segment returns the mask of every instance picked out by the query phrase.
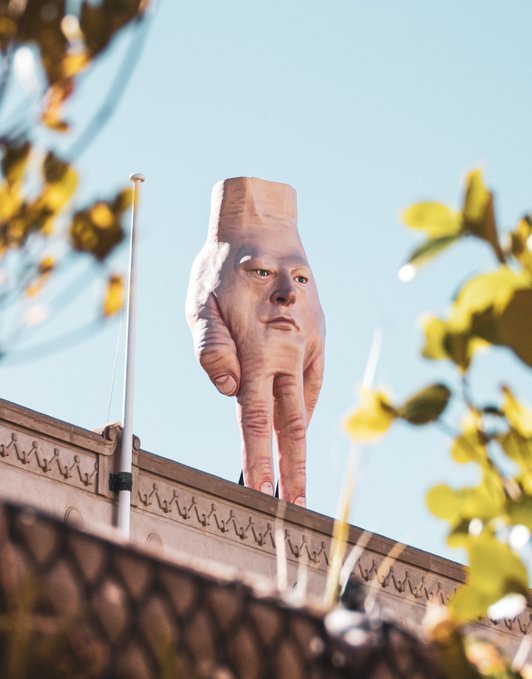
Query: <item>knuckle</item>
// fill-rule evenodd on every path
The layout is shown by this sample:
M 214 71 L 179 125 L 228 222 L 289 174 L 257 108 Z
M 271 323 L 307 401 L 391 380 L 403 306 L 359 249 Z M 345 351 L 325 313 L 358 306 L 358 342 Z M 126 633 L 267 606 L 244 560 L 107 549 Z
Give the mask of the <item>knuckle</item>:
M 266 481 L 273 482 L 272 462 L 271 457 L 265 456 L 261 456 L 248 462 L 248 471 L 252 477 L 254 479 L 260 483 Z
M 270 416 L 269 409 L 266 405 L 258 404 L 245 406 L 244 405 L 242 413 L 242 424 L 247 433 L 257 436 L 265 436 L 270 435 L 271 431 L 270 424 Z
M 220 374 L 229 371 L 233 367 L 234 359 L 234 354 L 228 346 L 215 346 L 204 344 L 198 346 L 197 353 L 199 362 L 204 370 L 210 374 Z
M 279 423 L 278 433 L 283 436 L 295 441 L 300 441 L 305 439 L 306 433 L 306 419 L 303 415 L 298 413 L 287 417 Z

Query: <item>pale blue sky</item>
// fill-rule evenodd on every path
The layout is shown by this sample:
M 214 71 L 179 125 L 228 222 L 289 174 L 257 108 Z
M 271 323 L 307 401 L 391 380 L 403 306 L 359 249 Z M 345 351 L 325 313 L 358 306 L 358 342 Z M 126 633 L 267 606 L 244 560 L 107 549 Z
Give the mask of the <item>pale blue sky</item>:
M 494 264 L 483 244 L 467 243 L 446 254 L 408 285 L 398 282 L 397 270 L 418 239 L 398 223 L 397 214 L 409 203 L 430 197 L 458 205 L 463 171 L 480 164 L 497 193 L 497 210 L 501 223 L 510 228 L 523 211 L 532 209 L 532 44 L 530 40 L 532 6 L 528 1 L 364 2 L 360 0 L 251 2 L 247 0 L 177 2 L 162 0 L 156 12 L 138 68 L 112 120 L 80 162 L 88 196 L 109 194 L 137 170 L 146 174 L 141 201 L 139 271 L 139 325 L 134 429 L 147 450 L 235 481 L 240 472 L 239 439 L 232 400 L 219 396 L 195 361 L 183 310 L 190 266 L 206 235 L 211 186 L 221 178 L 246 175 L 290 183 L 298 192 L 300 232 L 317 280 L 328 325 L 325 385 L 308 436 L 308 507 L 334 515 L 349 445 L 339 423 L 354 401 L 353 387 L 361 379 L 374 329 L 381 325 L 385 337 L 376 383 L 387 385 L 398 398 L 435 379 L 455 380 L 451 369 L 419 359 L 420 334 L 416 324 L 421 311 L 443 311 L 458 281 Z M 443 525 L 428 516 L 422 495 L 431 484 L 447 479 L 459 482 L 444 435 L 431 429 L 417 431 L 398 425 L 384 442 L 367 453 L 351 522 L 426 549 L 449 555 L 442 541 Z M 119 323 L 86 343 L 36 362 L 0 364 L 1 396 L 84 427 L 96 428 L 106 421 Z M 503 351 L 500 358 L 480 357 L 473 371 L 473 389 L 484 398 L 501 379 L 515 382 L 518 394 L 531 400 L 531 378 Z M 74 110 L 95 110 L 128 39 L 117 45 L 112 59 L 80 88 Z M 81 324 L 90 314 L 99 289 L 94 288 L 31 339 L 35 341 Z M 121 375 L 119 369 L 110 419 L 121 419 Z M 123 251 L 116 266 L 126 266 Z

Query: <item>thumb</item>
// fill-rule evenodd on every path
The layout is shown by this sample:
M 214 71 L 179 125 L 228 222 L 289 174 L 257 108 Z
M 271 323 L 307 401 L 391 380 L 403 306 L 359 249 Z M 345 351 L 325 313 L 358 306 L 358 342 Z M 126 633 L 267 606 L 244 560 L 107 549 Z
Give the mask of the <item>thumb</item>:
M 227 397 L 237 394 L 240 384 L 241 371 L 236 348 L 234 341 L 221 315 L 215 296 L 211 293 L 204 304 L 187 315 L 193 335 L 196 354 L 200 363 L 218 390 Z

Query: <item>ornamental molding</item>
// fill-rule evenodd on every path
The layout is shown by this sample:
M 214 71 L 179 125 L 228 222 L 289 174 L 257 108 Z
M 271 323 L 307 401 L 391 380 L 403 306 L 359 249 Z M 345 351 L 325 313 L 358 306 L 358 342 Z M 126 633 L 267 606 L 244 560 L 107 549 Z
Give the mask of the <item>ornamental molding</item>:
M 27 434 L 10 430 L 0 427 L 0 461 L 15 467 L 24 468 L 37 474 L 76 486 L 90 492 L 96 492 L 98 477 L 98 455 L 81 450 L 73 450 L 65 446 L 58 446 L 46 441 L 38 440 Z
M 202 497 L 181 487 L 177 487 L 146 474 L 140 474 L 137 493 L 139 509 L 143 510 L 210 533 L 219 535 L 234 542 L 255 547 L 275 556 L 275 537 L 276 521 L 258 514 L 250 514 L 248 510 L 233 506 L 225 502 L 215 501 L 208 497 Z M 311 566 L 324 570 L 328 567 L 328 540 L 311 541 L 311 531 L 289 527 L 283 522 L 284 535 L 288 556 L 296 560 L 306 558 Z
M 139 475 L 137 486 L 138 509 L 154 514 L 201 531 L 275 555 L 275 539 L 276 521 L 266 516 L 210 498 L 145 473 Z M 423 607 L 430 603 L 446 604 L 455 593 L 458 583 L 451 578 L 439 575 L 432 577 L 420 568 L 404 565 L 398 556 L 383 572 L 382 566 L 388 557 L 366 548 L 354 564 L 353 573 L 367 588 Z M 296 524 L 278 519 L 278 525 L 282 525 L 287 555 L 292 561 L 306 560 L 309 565 L 324 574 L 328 570 L 331 538 L 327 536 L 322 539 L 312 535 L 312 531 L 299 528 Z M 518 617 L 511 619 L 483 621 L 487 625 L 503 631 L 524 634 L 532 632 L 532 613 L 529 608 Z

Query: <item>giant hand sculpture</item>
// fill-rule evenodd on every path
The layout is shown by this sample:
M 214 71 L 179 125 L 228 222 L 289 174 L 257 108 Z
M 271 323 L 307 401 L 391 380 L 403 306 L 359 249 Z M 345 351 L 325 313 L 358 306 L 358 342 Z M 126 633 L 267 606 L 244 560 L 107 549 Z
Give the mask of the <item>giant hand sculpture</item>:
M 324 320 L 317 291 L 297 229 L 296 193 L 290 186 L 254 178 L 234 178 L 217 183 L 213 189 L 210 220 L 207 241 L 193 264 L 187 299 L 187 317 L 193 336 L 197 358 L 221 394 L 237 397 L 237 413 L 241 429 L 244 485 L 272 495 L 274 486 L 272 455 L 272 424 L 275 429 L 279 459 L 279 496 L 304 507 L 306 503 L 306 433 L 322 383 L 324 348 Z

